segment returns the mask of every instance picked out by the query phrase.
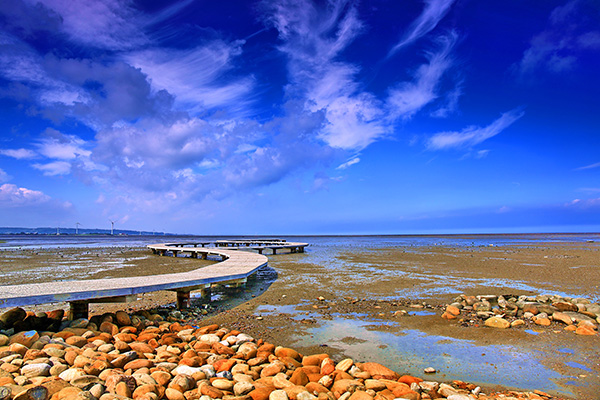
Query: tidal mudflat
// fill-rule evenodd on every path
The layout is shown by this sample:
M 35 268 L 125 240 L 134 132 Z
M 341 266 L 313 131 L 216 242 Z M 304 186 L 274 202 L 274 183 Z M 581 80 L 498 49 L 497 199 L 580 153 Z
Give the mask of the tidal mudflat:
M 461 240 L 433 239 L 416 244 L 407 241 L 356 239 L 349 245 L 347 241 L 305 238 L 314 245 L 303 254 L 285 254 L 270 256 L 269 265 L 244 291 L 226 296 L 216 295 L 208 316 L 194 316 L 197 324 L 217 323 L 284 346 L 292 347 L 305 354 L 326 353 L 339 360 L 349 357 L 355 360 L 379 362 L 402 374 L 422 376 L 424 368 L 433 367 L 437 372 L 429 378 L 441 381 L 461 380 L 476 383 L 488 391 L 498 386 L 526 390 L 538 389 L 565 398 L 590 399 L 600 390 L 599 336 L 580 336 L 566 331 L 557 322 L 548 327 L 529 325 L 503 330 L 473 325 L 465 326 L 455 321 L 442 320 L 443 307 L 461 294 L 531 295 L 544 294 L 587 298 L 598 302 L 600 274 L 598 243 L 581 240 L 514 240 L 482 238 Z M 139 303 L 93 306 L 92 312 L 150 307 L 175 301 L 172 292 L 149 295 Z M 197 268 L 199 260 L 149 256 L 148 263 L 164 273 L 164 268 L 191 262 L 189 269 Z M 127 258 L 145 257 L 143 249 L 131 249 Z M 62 257 L 45 253 L 44 260 L 51 261 Z

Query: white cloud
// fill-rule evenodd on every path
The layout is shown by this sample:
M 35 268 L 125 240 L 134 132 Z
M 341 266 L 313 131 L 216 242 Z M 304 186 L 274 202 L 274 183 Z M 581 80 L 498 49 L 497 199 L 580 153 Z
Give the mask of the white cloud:
M 65 135 L 55 129 L 47 128 L 43 134 L 41 139 L 37 145 L 39 153 L 46 157 L 61 160 L 72 160 L 78 157 L 88 157 L 91 155 L 91 151 L 85 149 L 86 142 L 78 137 L 73 135 Z
M 496 120 L 486 127 L 479 127 L 471 126 L 459 132 L 443 132 L 435 134 L 429 139 L 427 147 L 431 150 L 442 150 L 454 148 L 467 148 L 472 147 L 500 133 L 524 115 L 524 112 L 519 110 L 513 110 L 504 113 Z
M 220 40 L 215 40 L 205 45 L 190 49 L 183 50 L 167 49 L 153 49 L 130 53 L 123 58 L 148 76 L 155 91 L 165 90 L 175 96 L 178 107 L 193 113 L 198 113 L 210 109 L 224 107 L 235 112 L 245 111 L 249 104 L 254 82 L 251 77 L 231 78 L 227 79 L 225 75 L 233 70 L 233 60 L 240 55 L 243 42 L 226 43 Z
M 37 154 L 33 151 L 28 149 L 21 148 L 19 149 L 0 149 L 0 154 L 6 156 L 11 157 L 17 159 L 28 159 L 35 158 Z
M 46 195 L 42 192 L 16 186 L 16 185 L 7 183 L 0 186 L 0 204 L 3 207 L 25 206 L 36 205 L 50 201 L 50 197 Z
M 565 207 L 571 208 L 582 209 L 586 209 L 600 207 L 600 198 L 592 198 L 590 199 L 574 199 L 574 200 L 570 202 L 565 204 Z
M 531 39 L 529 48 L 524 51 L 522 58 L 516 67 L 521 76 L 533 76 L 535 72 L 545 70 L 557 74 L 573 70 L 576 66 L 581 55 L 586 51 L 593 51 L 600 50 L 600 30 L 592 30 L 583 23 L 586 12 L 580 1 L 574 0 L 555 8 L 550 15 L 548 26 L 545 30 L 536 35 Z
M 430 116 L 437 118 L 445 118 L 449 115 L 455 113 L 458 109 L 458 104 L 460 97 L 463 94 L 462 85 L 460 84 L 456 87 L 446 95 L 446 103 L 441 106 L 437 109 L 432 112 Z
M 8 182 L 7 181 L 11 178 L 4 170 L 0 169 L 0 183 Z
M 443 75 L 452 66 L 451 52 L 457 40 L 457 34 L 453 32 L 445 36 L 438 38 L 441 48 L 437 53 L 428 53 L 429 63 L 420 66 L 416 72 L 414 81 L 402 83 L 389 90 L 389 95 L 387 101 L 387 105 L 390 111 L 390 115 L 395 119 L 408 119 L 425 106 L 430 103 L 438 97 L 437 89 Z
M 488 153 L 489 155 L 490 150 L 484 149 L 485 150 L 480 150 L 476 152 L 475 157 L 479 159 L 487 157 Z
M 360 158 L 358 157 L 354 157 L 352 158 L 346 162 L 338 166 L 336 169 L 340 170 L 349 168 L 351 166 L 356 164 L 360 162 Z
M 595 163 L 588 165 L 580 167 L 573 169 L 576 171 L 583 170 L 592 169 L 600 167 L 600 162 L 596 163 Z
M 76 103 L 84 103 L 87 101 L 85 93 L 80 89 L 55 77 L 51 76 L 46 69 L 45 64 L 46 60 L 36 52 L 33 48 L 23 41 L 6 33 L 0 31 L 0 75 L 9 80 L 15 82 L 20 82 L 30 87 L 37 100 L 41 105 L 48 106 L 58 103 L 62 105 L 72 106 Z
M 71 163 L 64 161 L 54 161 L 46 164 L 36 163 L 32 164 L 33 167 L 43 172 L 43 174 L 47 176 L 68 175 L 71 171 Z
M 41 56 L 31 47 L 21 40 L 0 32 L 0 75 L 11 81 L 21 83 L 23 87 L 29 90 L 29 97 L 42 109 L 41 113 L 45 117 L 58 122 L 66 117 L 74 117 L 93 129 L 97 130 L 120 121 L 132 121 L 142 117 L 160 114 L 167 117 L 173 102 L 172 96 L 164 90 L 152 92 L 146 75 L 138 69 L 120 61 L 60 58 L 52 54 Z
M 147 43 L 148 40 L 141 29 L 141 21 L 136 10 L 131 7 L 132 2 L 115 0 L 100 0 L 77 2 L 58 0 L 36 0 L 40 3 L 60 16 L 62 30 L 75 42 L 104 49 L 115 50 L 127 49 Z
M 413 23 L 409 29 L 398 43 L 392 47 L 387 56 L 390 57 L 402 48 L 416 41 L 433 30 L 448 12 L 455 0 L 425 0 L 426 5 L 421 15 Z
M 339 60 L 338 57 L 363 30 L 363 23 L 359 20 L 354 6 L 345 1 L 331 1 L 322 6 L 306 1 L 286 1 L 271 3 L 272 12 L 271 21 L 278 30 L 283 43 L 279 48 L 288 56 L 288 68 L 291 84 L 285 89 L 289 97 L 304 99 L 305 109 L 311 112 L 324 112 L 325 122 L 318 136 L 330 146 L 347 150 L 360 150 L 388 133 L 390 129 L 382 121 L 383 114 L 378 100 L 372 94 L 360 90 L 356 77 L 359 70 L 355 65 Z

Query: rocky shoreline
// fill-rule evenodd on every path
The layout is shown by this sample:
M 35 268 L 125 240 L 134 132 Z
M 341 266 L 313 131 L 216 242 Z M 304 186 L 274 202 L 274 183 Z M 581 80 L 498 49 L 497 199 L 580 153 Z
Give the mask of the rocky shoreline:
M 422 377 L 403 375 L 375 362 L 362 363 L 351 359 L 334 360 L 327 354 L 302 355 L 293 349 L 279 346 L 215 324 L 200 327 L 182 318 L 183 314 L 178 310 L 140 311 L 130 315 L 122 311 L 71 321 L 63 319 L 63 310 L 34 314 L 17 308 L 2 314 L 0 320 L 4 334 L 0 334 L 0 400 L 157 400 L 161 399 L 174 400 L 346 400 L 443 399 L 454 400 L 531 399 L 536 400 L 559 399 L 541 391 L 525 392 L 507 391 L 486 393 L 478 386 L 460 381 L 438 382 Z M 41 327 L 43 322 L 45 329 L 15 332 L 23 327 Z M 424 373 L 436 371 L 428 368 Z
M 455 299 L 453 303 L 446 306 L 442 318 L 450 320 L 457 319 L 464 326 L 475 325 L 481 323 L 488 327 L 504 329 L 534 324 L 538 326 L 550 327 L 553 321 L 559 323 L 564 330 L 573 332 L 580 335 L 597 335 L 598 325 L 600 321 L 600 305 L 584 298 L 575 298 L 545 295 L 532 296 L 494 295 L 488 295 L 468 296 L 463 294 Z

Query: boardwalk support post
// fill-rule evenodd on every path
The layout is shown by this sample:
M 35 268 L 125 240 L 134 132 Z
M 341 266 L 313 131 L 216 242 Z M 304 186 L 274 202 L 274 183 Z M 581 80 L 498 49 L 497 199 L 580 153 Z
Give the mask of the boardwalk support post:
M 190 291 L 177 291 L 177 307 L 179 310 L 184 309 L 190 308 L 191 304 Z
M 81 318 L 88 318 L 89 314 L 89 301 L 85 300 L 81 300 L 79 301 L 73 301 L 69 303 L 70 305 L 69 319 L 73 320 Z
M 211 302 L 212 291 L 211 290 L 211 285 L 207 285 L 205 288 L 201 289 L 200 290 L 200 297 L 203 302 Z

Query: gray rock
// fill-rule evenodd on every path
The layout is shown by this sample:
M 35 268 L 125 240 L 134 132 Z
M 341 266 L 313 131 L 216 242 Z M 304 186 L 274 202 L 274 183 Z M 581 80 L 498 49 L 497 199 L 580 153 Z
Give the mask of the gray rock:
M 572 300 L 575 304 L 585 304 L 583 305 L 591 304 L 591 301 L 587 299 L 583 298 L 577 298 Z
M 491 311 L 491 304 L 488 302 L 484 300 L 485 301 L 478 302 L 473 305 L 474 310 L 477 311 Z
M 456 389 L 455 389 L 451 386 L 447 384 L 441 383 L 439 386 L 438 393 L 442 395 L 443 396 L 448 397 L 454 395 L 459 394 Z
M 538 308 L 539 312 L 548 314 L 550 315 L 558 310 L 557 308 L 551 305 L 547 304 L 542 304 L 538 306 Z
M 51 365 L 44 363 L 34 363 L 32 364 L 26 365 L 21 368 L 21 374 L 29 378 L 32 377 L 45 376 L 49 376 L 50 374 Z
M 218 373 L 217 372 L 216 377 L 221 378 L 227 379 L 229 380 L 233 379 L 233 376 L 231 372 L 229 371 L 222 371 Z
M 439 383 L 434 381 L 423 381 L 419 383 L 420 388 L 426 391 L 437 391 L 439 387 Z
M 477 316 L 481 318 L 488 318 L 494 315 L 494 313 L 490 311 L 480 311 L 476 313 Z
M 43 386 L 35 386 L 30 388 L 25 391 L 18 394 L 14 397 L 14 400 L 47 400 L 49 395 L 48 389 Z
M 590 304 L 586 306 L 586 311 L 590 312 L 597 315 L 598 316 L 600 316 L 600 305 L 596 304 Z
M 564 312 L 567 316 L 571 317 L 574 322 L 578 323 L 582 321 L 586 321 L 595 322 L 595 319 L 577 312 Z
M 498 296 L 494 295 L 479 295 L 481 296 L 476 296 L 482 301 L 486 301 L 490 303 L 496 303 L 498 299 Z
M 6 400 L 10 398 L 11 394 L 11 389 L 8 387 L 4 386 L 0 386 L 0 400 Z
M 537 296 L 536 297 L 536 301 L 541 303 L 545 303 L 549 301 L 550 299 L 551 298 L 547 295 L 539 295 Z
M 70 322 L 69 326 L 72 328 L 87 328 L 87 327 L 89 324 L 89 320 L 85 318 L 79 318 L 81 319 L 77 319 Z

